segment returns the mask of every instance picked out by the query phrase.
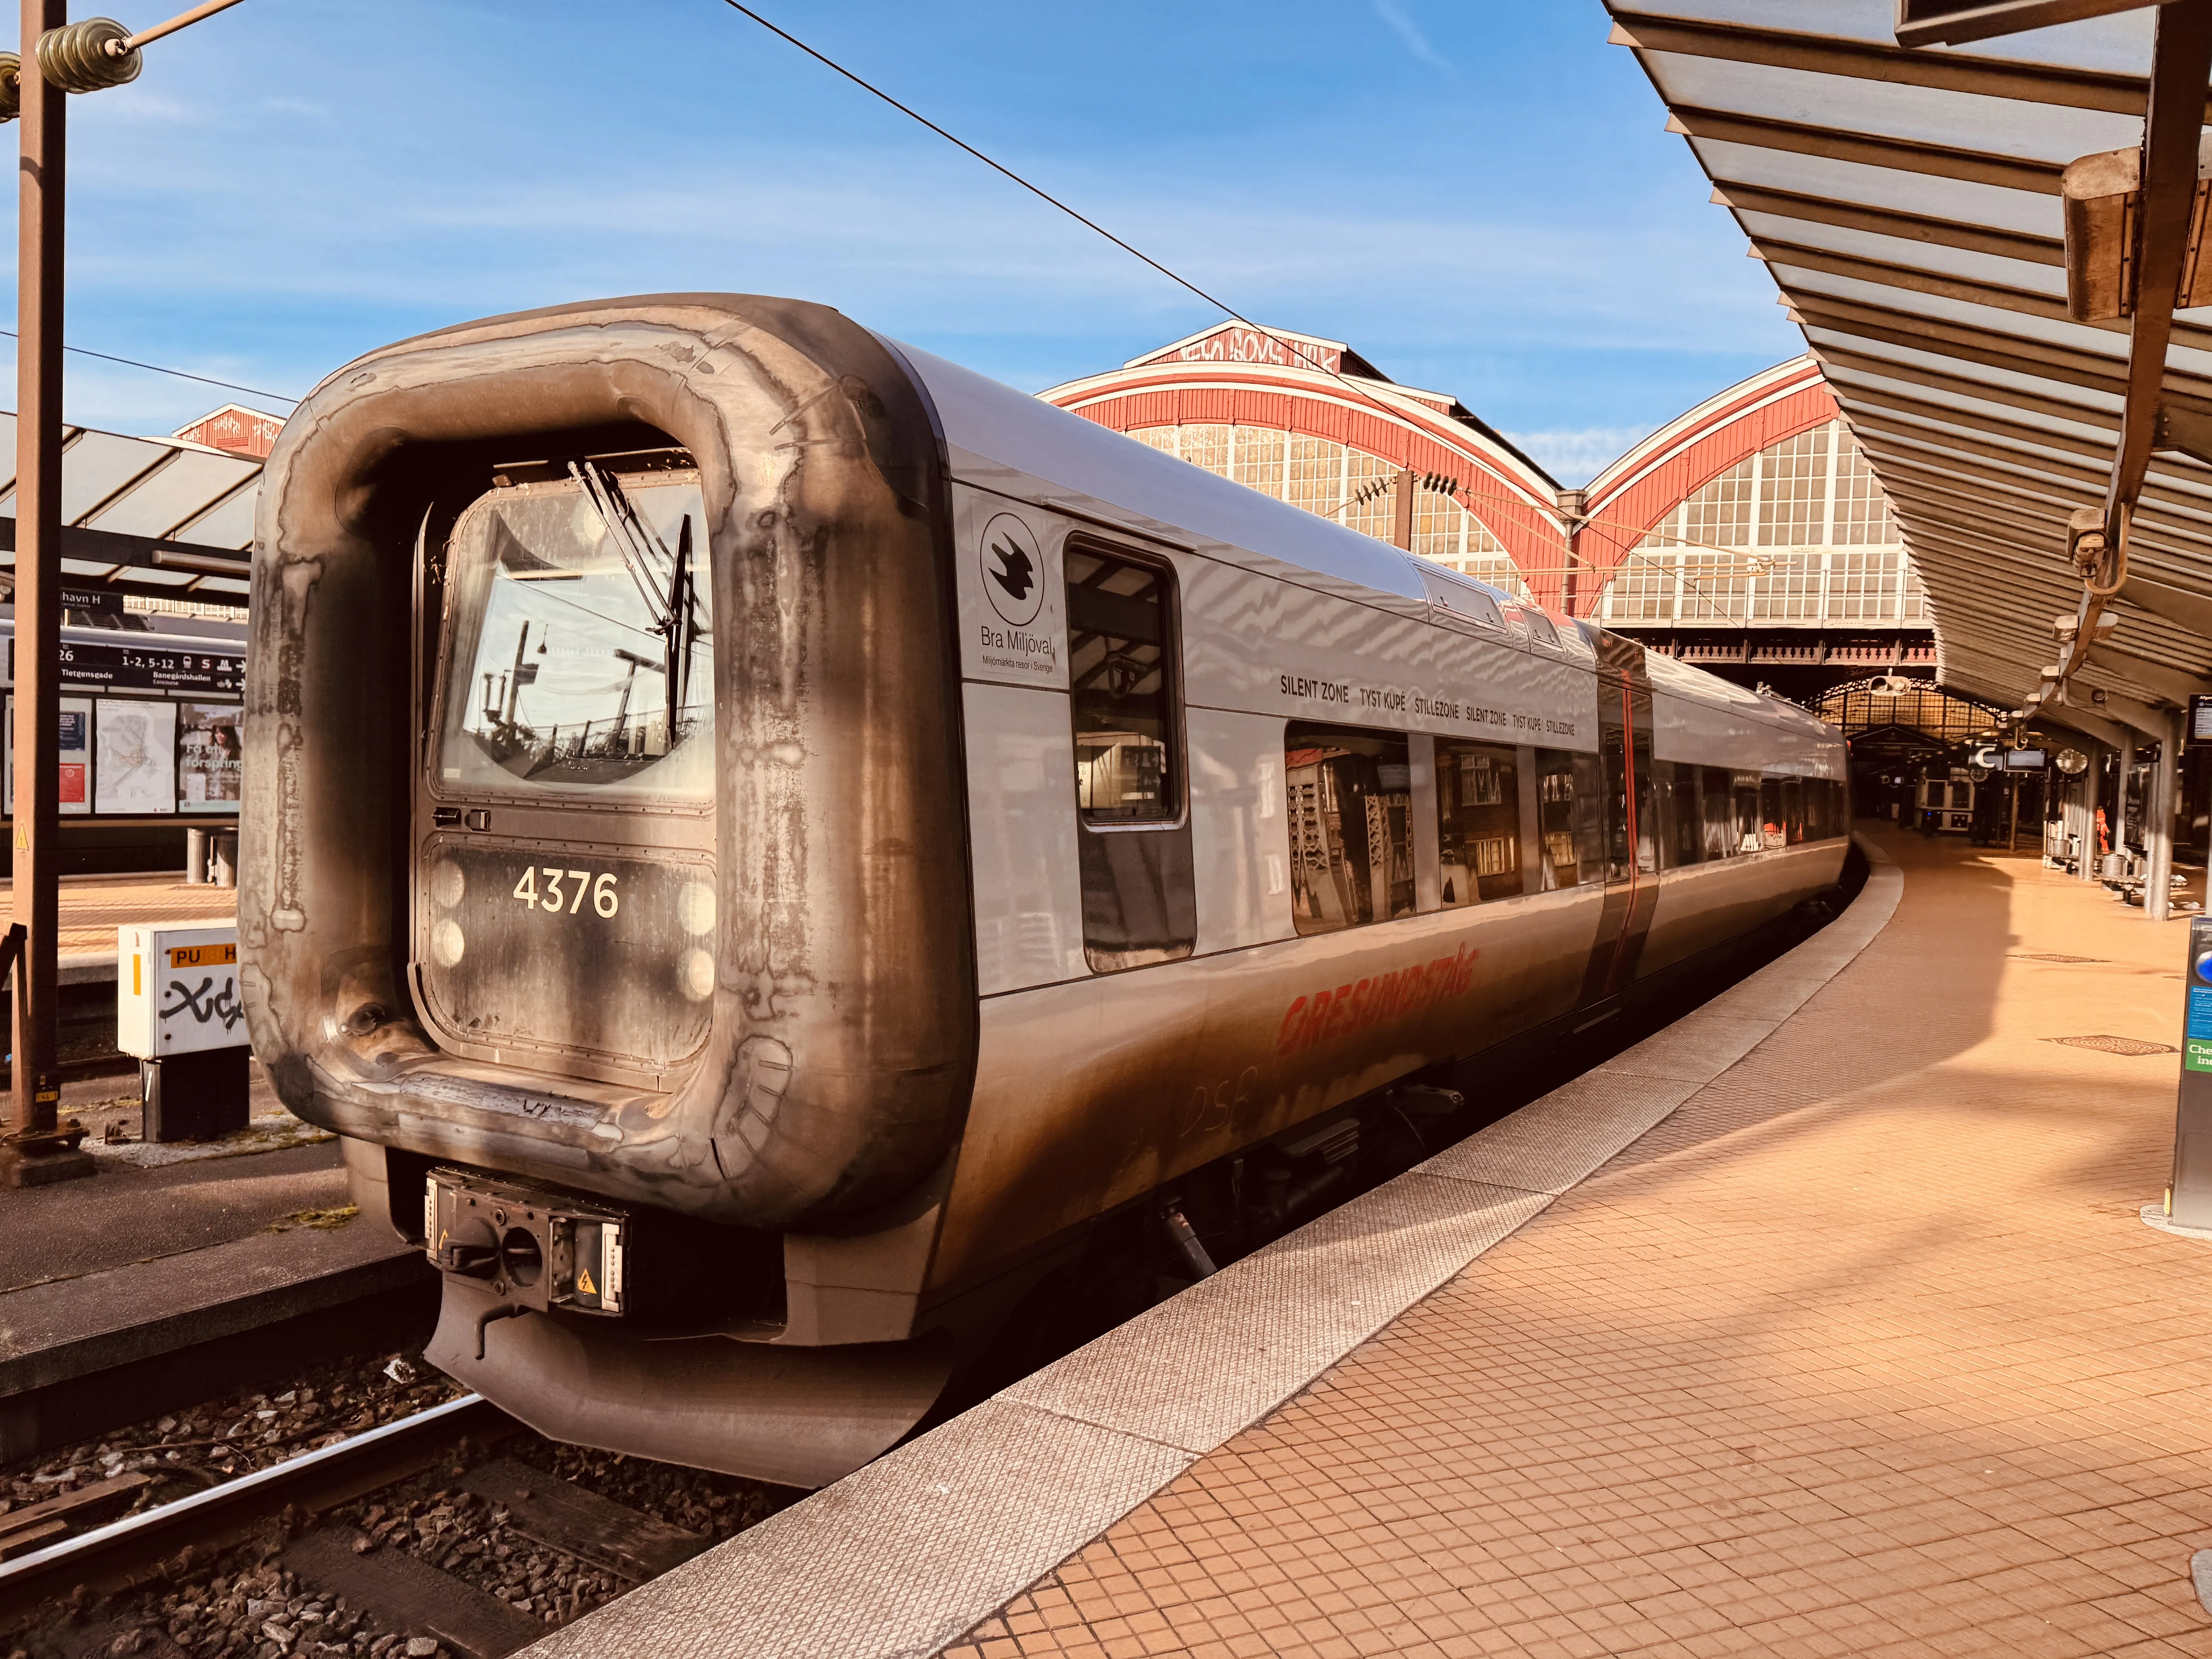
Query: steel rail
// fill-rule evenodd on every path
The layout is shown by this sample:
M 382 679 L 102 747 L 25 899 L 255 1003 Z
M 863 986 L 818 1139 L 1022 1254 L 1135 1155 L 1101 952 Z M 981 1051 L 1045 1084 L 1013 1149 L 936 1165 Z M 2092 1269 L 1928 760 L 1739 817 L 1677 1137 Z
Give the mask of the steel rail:
M 427 1468 L 465 1437 L 488 1441 L 520 1430 L 519 1423 L 480 1396 L 469 1395 L 59 1542 L 0 1565 L 0 1629 L 51 1599 L 68 1597 L 79 1585 L 103 1592 L 126 1589 L 167 1576 L 189 1549 L 188 1566 L 245 1539 L 260 1524 L 293 1507 L 313 1513 L 350 1501 Z

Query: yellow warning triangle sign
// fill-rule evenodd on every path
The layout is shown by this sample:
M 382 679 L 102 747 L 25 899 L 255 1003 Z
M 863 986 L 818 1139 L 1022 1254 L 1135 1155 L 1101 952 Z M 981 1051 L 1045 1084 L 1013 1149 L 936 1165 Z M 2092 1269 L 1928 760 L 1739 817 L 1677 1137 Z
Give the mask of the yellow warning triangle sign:
M 595 1296 L 599 1293 L 592 1279 L 587 1268 L 580 1268 L 578 1278 L 578 1289 L 583 1294 Z

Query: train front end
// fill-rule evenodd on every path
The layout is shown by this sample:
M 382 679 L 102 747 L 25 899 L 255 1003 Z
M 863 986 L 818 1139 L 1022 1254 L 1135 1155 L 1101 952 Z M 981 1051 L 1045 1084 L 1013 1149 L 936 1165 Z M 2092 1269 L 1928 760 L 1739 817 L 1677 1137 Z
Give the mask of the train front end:
M 434 1362 L 535 1426 L 562 1438 L 804 1485 L 834 1478 L 894 1442 L 934 1399 L 950 1364 L 950 1339 L 916 1326 L 943 1180 L 969 1091 L 976 1041 L 942 459 L 929 408 L 891 349 L 827 308 L 744 296 L 670 295 L 551 309 L 427 335 L 347 365 L 303 404 L 268 463 L 257 527 L 239 920 L 254 1049 L 291 1110 L 342 1135 L 357 1198 L 428 1252 L 445 1279 Z

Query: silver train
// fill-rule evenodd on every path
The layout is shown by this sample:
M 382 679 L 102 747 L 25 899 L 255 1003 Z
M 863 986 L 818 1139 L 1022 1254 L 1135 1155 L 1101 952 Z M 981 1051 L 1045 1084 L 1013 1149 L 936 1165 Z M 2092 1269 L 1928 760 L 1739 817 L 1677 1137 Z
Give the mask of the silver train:
M 1848 843 L 1843 743 L 1811 716 L 1538 610 L 799 301 L 703 294 L 615 300 L 503 317 L 413 339 L 347 365 L 303 404 L 267 465 L 255 550 L 240 920 L 253 1047 L 291 1109 L 342 1134 L 356 1196 L 429 1251 L 446 1277 L 434 1362 L 551 1436 L 799 1485 L 821 1484 L 872 1458 L 923 1419 L 959 1362 L 1097 1227 L 1222 1178 L 1280 1218 L 1325 1186 L 1374 1102 L 1433 1085 L 1507 1040 L 1565 1035 L 1836 883 Z

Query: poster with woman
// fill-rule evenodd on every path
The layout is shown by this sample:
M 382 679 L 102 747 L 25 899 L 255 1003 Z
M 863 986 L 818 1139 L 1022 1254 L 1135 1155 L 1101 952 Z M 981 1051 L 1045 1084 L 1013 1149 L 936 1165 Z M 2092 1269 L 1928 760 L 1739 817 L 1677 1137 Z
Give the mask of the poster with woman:
M 235 813 L 238 810 L 241 783 L 240 707 L 235 704 L 183 702 L 178 704 L 178 808 L 182 812 Z

